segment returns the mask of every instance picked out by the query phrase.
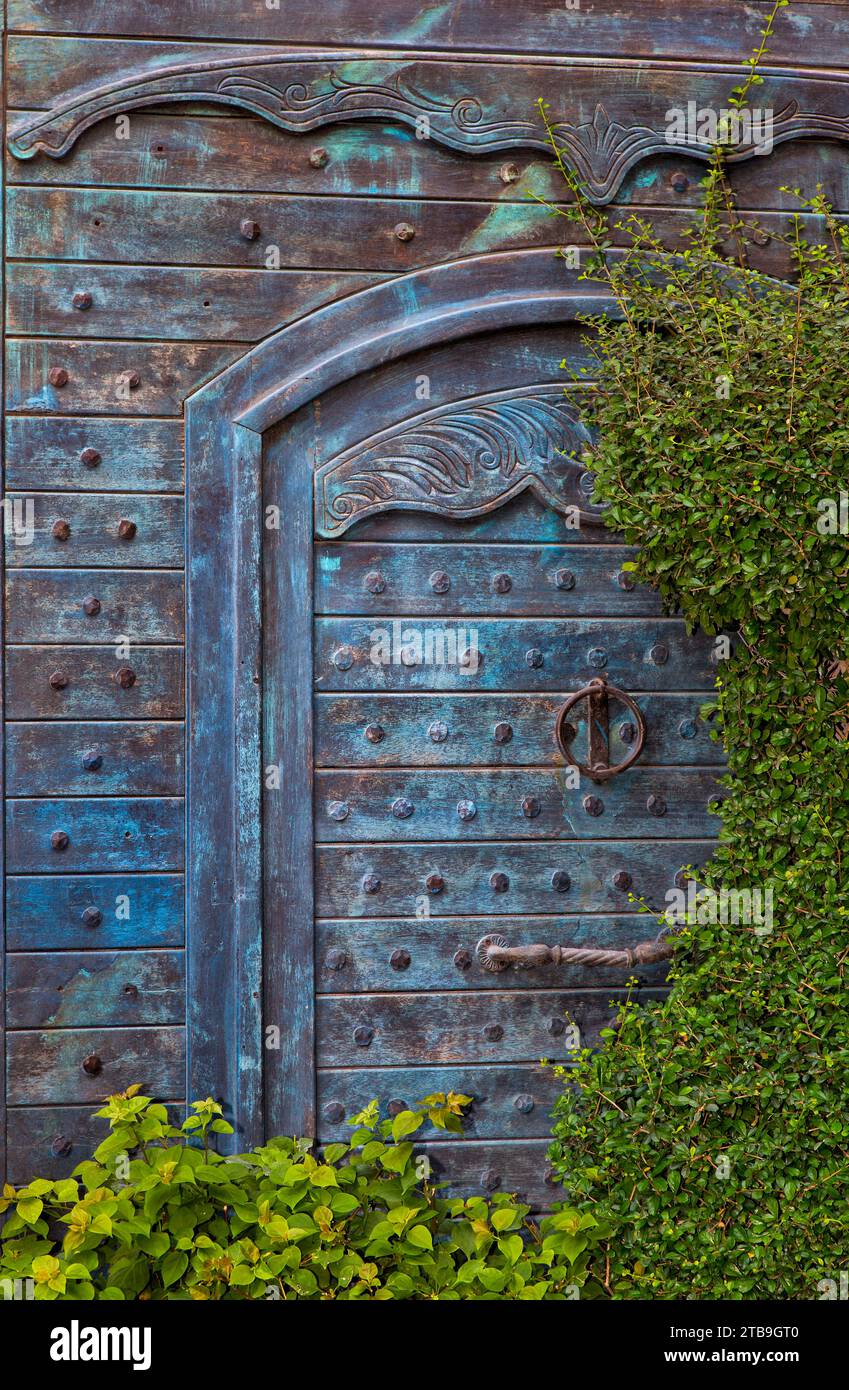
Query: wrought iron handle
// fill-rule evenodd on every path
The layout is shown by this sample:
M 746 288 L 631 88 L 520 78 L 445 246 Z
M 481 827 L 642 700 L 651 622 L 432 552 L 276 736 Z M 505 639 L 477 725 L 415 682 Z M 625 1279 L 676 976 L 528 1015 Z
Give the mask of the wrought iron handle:
M 505 938 L 496 934 L 488 934 L 477 942 L 476 953 L 481 968 L 494 972 L 501 972 L 509 968 L 528 969 L 549 965 L 572 964 L 590 967 L 600 965 L 621 966 L 628 969 L 636 965 L 656 963 L 671 957 L 673 950 L 672 940 L 674 932 L 665 928 L 655 940 L 643 942 L 632 948 L 616 950 L 593 947 L 565 947 L 557 945 L 534 944 L 517 947 L 509 947 Z
M 616 687 L 608 684 L 606 677 L 602 675 L 569 697 L 560 710 L 556 718 L 555 731 L 559 748 L 568 762 L 593 781 L 602 782 L 624 771 L 639 757 L 645 743 L 646 727 L 644 716 L 632 696 Z M 636 734 L 633 745 L 628 755 L 621 763 L 611 766 L 608 761 L 609 753 L 609 703 L 611 699 L 623 703 L 633 716 L 636 726 Z M 587 700 L 588 760 L 586 764 L 579 762 L 569 746 L 574 733 L 568 734 L 568 717 L 572 709 L 582 700 Z

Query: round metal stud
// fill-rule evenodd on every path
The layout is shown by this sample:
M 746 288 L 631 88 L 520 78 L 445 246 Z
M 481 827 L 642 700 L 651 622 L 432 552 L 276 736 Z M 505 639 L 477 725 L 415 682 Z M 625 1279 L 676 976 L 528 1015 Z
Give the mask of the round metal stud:
M 348 957 L 345 951 L 339 948 L 331 948 L 327 953 L 324 959 L 324 963 L 326 967 L 335 971 L 343 969 L 348 964 Z
M 503 573 L 498 573 L 493 577 L 492 584 L 494 592 L 501 594 L 505 594 L 511 591 L 512 587 L 512 580 L 509 574 Z
M 91 293 L 87 291 L 81 291 L 74 293 L 72 299 L 72 304 L 73 308 L 79 311 L 85 311 L 91 308 L 93 301 Z
M 368 592 L 376 595 L 384 592 L 386 587 L 386 581 L 380 572 L 376 571 L 372 571 L 367 573 L 364 579 L 364 586 Z
M 499 871 L 491 873 L 489 882 L 492 889 L 497 892 L 504 892 L 508 890 L 510 885 L 509 876 L 505 873 Z
M 689 186 L 689 177 L 682 171 L 676 171 L 671 175 L 670 182 L 673 191 L 680 194 L 686 192 Z
M 494 726 L 493 735 L 494 742 L 499 745 L 504 745 L 509 743 L 513 737 L 513 730 L 511 724 L 504 722 L 499 722 Z
M 686 718 L 679 723 L 678 730 L 681 737 L 688 740 L 694 738 L 697 733 L 697 726 L 695 720 L 690 718 Z
M 653 664 L 658 665 L 663 665 L 667 662 L 669 655 L 669 650 L 665 643 L 657 643 L 650 650 L 649 656 Z
M 100 601 L 96 596 L 90 595 L 84 599 L 82 607 L 85 614 L 92 617 L 100 614 L 102 606 Z
M 449 731 L 447 724 L 441 720 L 436 720 L 428 727 L 428 735 L 433 743 L 441 743 L 447 740 Z
M 429 580 L 430 586 L 435 593 L 439 594 L 443 594 L 449 591 L 450 587 L 450 577 L 446 572 L 437 570 L 431 573 Z
M 566 1024 L 562 1018 L 552 1018 L 547 1025 L 547 1029 L 552 1036 L 556 1037 L 561 1036 L 565 1032 Z
M 390 957 L 390 966 L 397 971 L 403 971 L 409 968 L 411 961 L 411 954 L 405 949 L 401 948 L 393 951 Z
M 687 884 L 691 881 L 691 875 L 681 868 L 676 873 L 674 877 L 674 883 L 677 888 L 681 889 L 686 888 Z
M 665 815 L 667 810 L 667 804 L 664 798 L 658 795 L 653 794 L 647 799 L 646 806 L 647 809 L 652 815 L 660 817 Z
M 604 808 L 604 802 L 597 796 L 593 795 L 589 795 L 583 798 L 583 807 L 590 816 L 597 817 L 603 814 Z
M 91 929 L 95 929 L 101 925 L 103 920 L 103 915 L 101 911 L 93 905 L 88 905 L 81 914 L 81 920 L 84 925 Z
M 309 162 L 310 166 L 317 169 L 325 167 L 328 162 L 328 155 L 327 150 L 323 147 L 316 147 L 311 150 L 309 157 Z
M 432 873 L 426 878 L 425 885 L 429 893 L 435 895 L 441 893 L 446 885 L 443 877 L 437 873 Z
M 463 821 L 470 821 L 475 817 L 477 810 L 476 805 L 473 800 L 465 799 L 461 799 L 457 804 L 457 813 L 459 818 Z
M 469 969 L 472 963 L 472 956 L 470 951 L 464 948 L 456 950 L 453 959 L 453 963 L 455 967 L 461 970 L 465 970 Z
M 134 539 L 137 533 L 137 524 L 128 518 L 120 518 L 118 526 L 118 535 L 120 539 L 127 541 Z
M 52 1156 L 58 1158 L 65 1158 L 71 1155 L 73 1148 L 71 1140 L 66 1136 L 60 1134 L 55 1136 L 50 1145 L 50 1151 Z
M 480 1182 L 483 1189 L 488 1192 L 492 1192 L 496 1190 L 500 1184 L 501 1180 L 500 1175 L 496 1169 L 492 1168 L 487 1168 L 480 1174 Z
M 340 822 L 344 821 L 350 815 L 350 808 L 347 802 L 339 800 L 331 800 L 327 806 L 327 813 L 329 817 L 335 821 Z
M 551 885 L 554 890 L 558 892 L 565 892 L 569 890 L 571 886 L 571 878 L 567 871 L 560 870 L 555 870 L 551 877 Z
M 632 574 L 627 571 L 620 571 L 617 577 L 618 586 L 624 591 L 629 592 L 635 588 L 635 580 Z
M 139 998 L 139 987 L 133 983 L 126 983 L 123 987 L 122 993 L 129 999 L 136 1000 Z
M 372 744 L 376 745 L 383 741 L 385 734 L 385 730 L 378 724 L 368 724 L 364 731 L 365 738 Z
M 392 1098 L 387 1103 L 387 1113 L 393 1118 L 403 1111 L 409 1108 L 405 1100 L 398 1098 Z
M 521 1093 L 514 1098 L 513 1105 L 516 1110 L 523 1114 L 528 1114 L 532 1112 L 535 1106 L 534 1098 L 529 1093 Z
M 503 1038 L 503 1027 L 499 1024 L 495 1023 L 486 1025 L 483 1030 L 483 1035 L 486 1041 L 497 1042 Z
M 363 892 L 369 895 L 374 895 L 380 891 L 382 884 L 381 879 L 376 875 L 372 873 L 368 873 L 361 879 L 361 884 Z
M 353 1039 L 356 1044 L 361 1047 L 368 1047 L 373 1040 L 374 1034 L 374 1030 L 369 1024 L 359 1024 L 353 1031 Z
M 578 482 L 578 487 L 584 497 L 589 498 L 592 496 L 595 486 L 595 476 L 592 472 L 586 471 L 580 475 Z
M 534 648 L 527 650 L 525 656 L 526 665 L 530 668 L 535 669 L 541 668 L 544 664 L 544 656 L 541 650 Z
M 60 389 L 67 385 L 69 380 L 69 374 L 66 368 L 57 366 L 49 368 L 48 377 L 49 384 L 55 388 Z
M 100 1074 L 103 1068 L 102 1060 L 98 1054 L 90 1054 L 82 1061 L 82 1068 L 87 1075 L 92 1076 L 96 1076 Z
M 55 540 L 63 542 L 68 540 L 71 534 L 71 530 L 70 523 L 65 519 L 58 519 L 53 523 L 52 530 L 52 535 Z
M 402 797 L 394 800 L 391 807 L 393 816 L 399 819 L 406 819 L 412 816 L 414 812 L 414 806 L 408 799 Z
M 349 646 L 342 646 L 334 651 L 331 658 L 335 667 L 340 670 L 346 670 L 350 669 L 354 661 L 354 654 L 353 649 Z
M 92 469 L 98 466 L 102 460 L 102 456 L 98 450 L 92 447 L 85 447 L 80 454 L 80 460 L 86 468 Z
M 115 678 L 120 688 L 125 689 L 129 689 L 135 684 L 136 678 L 136 674 L 132 668 L 126 666 L 118 668 L 115 674 Z
M 620 725 L 618 731 L 620 739 L 627 745 L 632 745 L 636 737 L 637 731 L 636 727 L 633 723 L 625 721 Z
M 507 162 L 500 167 L 499 173 L 499 177 L 502 182 L 508 185 L 517 181 L 520 176 L 520 171 L 517 165 L 511 162 Z
M 620 891 L 627 891 L 631 889 L 633 882 L 632 876 L 628 871 L 620 870 L 613 875 L 613 883 L 615 888 Z
M 404 243 L 411 241 L 415 235 L 415 229 L 411 224 L 404 222 L 400 222 L 394 226 L 394 234 L 397 239 Z
M 570 569 L 560 568 L 554 572 L 554 581 L 555 585 L 558 590 L 568 591 L 574 588 L 576 583 L 576 576 Z
M 337 1101 L 329 1101 L 323 1108 L 323 1113 L 324 1117 L 329 1123 L 336 1124 L 341 1123 L 345 1117 L 345 1108 L 341 1102 Z
M 69 683 L 69 678 L 64 672 L 56 670 L 49 676 L 49 685 L 55 690 L 61 690 L 66 688 Z
M 521 807 L 522 813 L 526 818 L 531 819 L 538 817 L 541 811 L 541 805 L 538 799 L 532 796 L 526 796 L 521 803 Z
M 607 654 L 602 648 L 594 648 L 587 651 L 587 664 L 594 669 L 604 669 L 607 665 Z
M 241 219 L 240 226 L 240 233 L 243 238 L 248 241 L 254 241 L 259 237 L 261 228 L 258 222 L 252 219 Z
M 51 833 L 51 846 L 54 851 L 60 852 L 66 850 L 70 842 L 70 838 L 66 831 L 58 830 Z
M 98 771 L 102 767 L 103 759 L 102 754 L 96 749 L 87 749 L 82 755 L 82 765 L 84 770 L 89 772 Z

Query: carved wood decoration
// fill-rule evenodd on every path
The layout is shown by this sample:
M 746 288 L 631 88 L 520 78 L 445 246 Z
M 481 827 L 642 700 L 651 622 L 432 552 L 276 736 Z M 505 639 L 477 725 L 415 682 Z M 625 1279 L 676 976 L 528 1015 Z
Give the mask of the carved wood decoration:
M 725 110 L 740 70 L 717 64 L 577 58 L 536 59 L 519 64 L 494 57 L 459 53 L 450 59 L 411 52 L 389 56 L 381 50 L 339 50 L 253 54 L 147 69 L 85 91 L 45 112 L 29 115 L 11 128 L 8 145 L 16 159 L 30 159 L 40 151 L 56 159 L 67 153 L 85 130 L 102 120 L 130 110 L 173 102 L 206 102 L 242 108 L 289 132 L 305 132 L 327 124 L 357 119 L 396 121 L 413 128 L 420 139 L 431 139 L 463 153 L 474 154 L 518 148 L 550 148 L 537 99 L 546 100 L 551 127 L 566 161 L 585 183 L 589 196 L 600 205 L 612 201 L 625 175 L 644 158 L 665 153 L 707 158 L 711 141 L 701 133 L 700 112 Z M 755 98 L 758 110 L 769 113 L 769 147 L 798 138 L 849 140 L 849 74 L 823 70 L 811 75 L 766 66 Z M 738 162 L 768 151 L 753 131 L 742 131 L 730 159 Z M 683 129 L 675 130 L 672 113 L 680 112 Z

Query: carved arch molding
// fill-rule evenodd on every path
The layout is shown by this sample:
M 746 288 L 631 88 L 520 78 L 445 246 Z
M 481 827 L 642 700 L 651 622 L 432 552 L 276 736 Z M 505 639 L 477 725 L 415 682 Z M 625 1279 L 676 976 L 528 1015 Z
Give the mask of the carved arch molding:
M 133 109 L 184 101 L 230 105 L 242 108 L 289 132 L 306 132 L 323 125 L 356 119 L 396 122 L 457 151 L 471 155 L 522 148 L 550 149 L 538 99 L 547 102 L 549 124 L 566 162 L 584 182 L 589 196 L 600 205 L 612 200 L 627 173 L 645 158 L 667 153 L 707 159 L 710 139 L 699 113 L 724 111 L 743 70 L 731 65 L 643 60 L 564 57 L 508 60 L 502 55 L 391 53 L 381 50 L 328 49 L 317 51 L 283 49 L 259 54 L 239 50 L 213 60 L 146 68 L 79 92 L 46 111 L 28 115 L 9 130 L 10 154 L 24 160 L 42 152 L 56 159 L 68 152 L 83 132 L 101 120 Z M 731 161 L 748 160 L 786 141 L 805 137 L 849 141 L 849 72 L 827 69 L 798 72 L 778 67 L 763 67 L 762 84 L 752 90 L 758 111 L 770 113 L 767 141 L 757 122 L 740 127 Z

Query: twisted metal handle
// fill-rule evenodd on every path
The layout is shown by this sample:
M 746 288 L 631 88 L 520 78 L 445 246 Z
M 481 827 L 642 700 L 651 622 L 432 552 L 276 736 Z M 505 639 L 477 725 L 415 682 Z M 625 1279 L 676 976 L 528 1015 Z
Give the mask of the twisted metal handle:
M 488 971 L 501 972 L 512 967 L 516 969 L 531 969 L 549 965 L 618 966 L 625 968 L 664 961 L 672 956 L 674 932 L 665 929 L 652 941 L 645 941 L 632 948 L 618 950 L 595 947 L 566 947 L 558 945 L 534 944 L 511 948 L 504 937 L 496 934 L 485 935 L 477 942 L 476 953 L 480 966 Z

